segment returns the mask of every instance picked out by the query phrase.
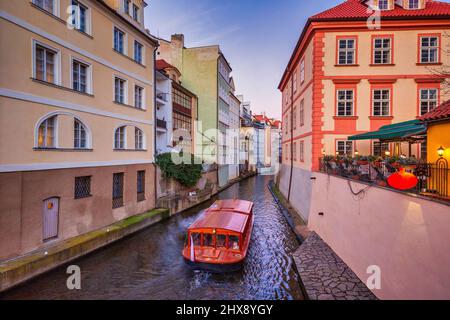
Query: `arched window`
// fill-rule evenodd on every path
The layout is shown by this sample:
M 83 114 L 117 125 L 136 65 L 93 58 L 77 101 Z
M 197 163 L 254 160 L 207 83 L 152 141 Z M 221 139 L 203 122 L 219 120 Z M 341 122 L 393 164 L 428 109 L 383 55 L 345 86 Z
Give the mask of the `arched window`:
M 144 136 L 143 132 L 139 128 L 135 128 L 135 149 L 138 150 L 143 150 L 144 148 Z
M 48 118 L 41 123 L 39 127 L 38 136 L 38 147 L 41 148 L 54 148 L 56 147 L 55 142 L 55 132 L 56 116 L 51 116 L 53 117 Z
M 87 134 L 86 129 L 82 123 L 76 119 L 74 121 L 74 148 L 77 149 L 84 149 L 88 147 L 87 142 Z
M 125 149 L 125 138 L 126 140 L 125 133 L 126 127 L 124 126 L 117 128 L 115 132 L 115 141 L 114 145 L 115 149 Z

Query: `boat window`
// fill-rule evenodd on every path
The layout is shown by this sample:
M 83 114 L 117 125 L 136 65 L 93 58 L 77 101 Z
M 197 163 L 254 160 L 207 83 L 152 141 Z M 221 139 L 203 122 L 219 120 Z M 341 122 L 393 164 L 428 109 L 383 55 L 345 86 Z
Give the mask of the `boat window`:
M 206 233 L 203 236 L 203 246 L 212 247 L 214 246 L 214 236 L 212 234 Z
M 229 248 L 233 250 L 240 250 L 239 241 L 239 237 L 237 236 L 229 236 Z
M 226 235 L 218 234 L 217 237 L 217 241 L 216 246 L 219 248 L 226 248 Z
M 201 246 L 201 234 L 199 233 L 191 233 L 192 240 L 194 244 L 194 246 Z M 191 241 L 190 239 L 189 241 Z

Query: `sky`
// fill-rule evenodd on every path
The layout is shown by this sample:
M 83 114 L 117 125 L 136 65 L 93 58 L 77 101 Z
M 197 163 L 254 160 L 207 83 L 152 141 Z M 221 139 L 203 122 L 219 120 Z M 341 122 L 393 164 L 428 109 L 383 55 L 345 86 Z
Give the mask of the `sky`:
M 170 40 L 170 35 L 176 33 L 184 33 L 186 47 L 201 46 L 219 44 L 222 51 L 233 68 L 233 76 L 236 86 L 236 94 L 243 94 L 246 101 L 250 101 L 254 113 L 260 113 L 265 112 L 270 117 L 280 118 L 281 110 L 281 95 L 277 88 L 280 80 L 306 21 L 309 16 L 341 3 L 341 0 L 198 0 L 148 0 L 145 24 L 152 34 Z

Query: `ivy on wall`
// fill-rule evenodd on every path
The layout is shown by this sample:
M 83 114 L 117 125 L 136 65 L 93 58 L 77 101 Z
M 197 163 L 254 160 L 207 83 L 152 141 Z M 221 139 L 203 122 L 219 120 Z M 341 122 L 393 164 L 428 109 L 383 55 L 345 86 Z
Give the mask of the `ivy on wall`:
M 180 154 L 180 157 L 186 158 L 190 159 L 190 163 L 175 164 L 172 159 L 172 153 L 164 153 L 156 156 L 156 163 L 160 168 L 162 172 L 164 178 L 173 178 L 177 181 L 182 185 L 186 187 L 191 187 L 195 186 L 202 176 L 202 164 L 195 164 L 199 162 L 192 153 L 186 155 Z

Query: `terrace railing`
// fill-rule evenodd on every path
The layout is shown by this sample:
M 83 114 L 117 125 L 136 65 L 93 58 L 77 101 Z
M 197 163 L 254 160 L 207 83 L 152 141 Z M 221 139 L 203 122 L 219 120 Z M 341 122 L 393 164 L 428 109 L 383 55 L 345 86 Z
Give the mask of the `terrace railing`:
M 376 161 L 372 162 L 366 161 L 359 161 L 351 159 L 328 159 L 320 158 L 320 171 L 331 175 L 335 175 L 354 180 L 361 181 L 383 187 L 392 188 L 388 182 L 388 178 L 395 173 L 401 168 L 405 168 L 407 172 L 413 173 L 418 178 L 419 182 L 413 189 L 407 190 L 404 192 L 419 194 L 443 200 L 450 201 L 449 194 L 449 187 L 450 171 L 447 164 L 439 161 L 433 164 L 429 163 L 407 164 L 403 165 L 399 163 L 391 163 L 388 161 Z

